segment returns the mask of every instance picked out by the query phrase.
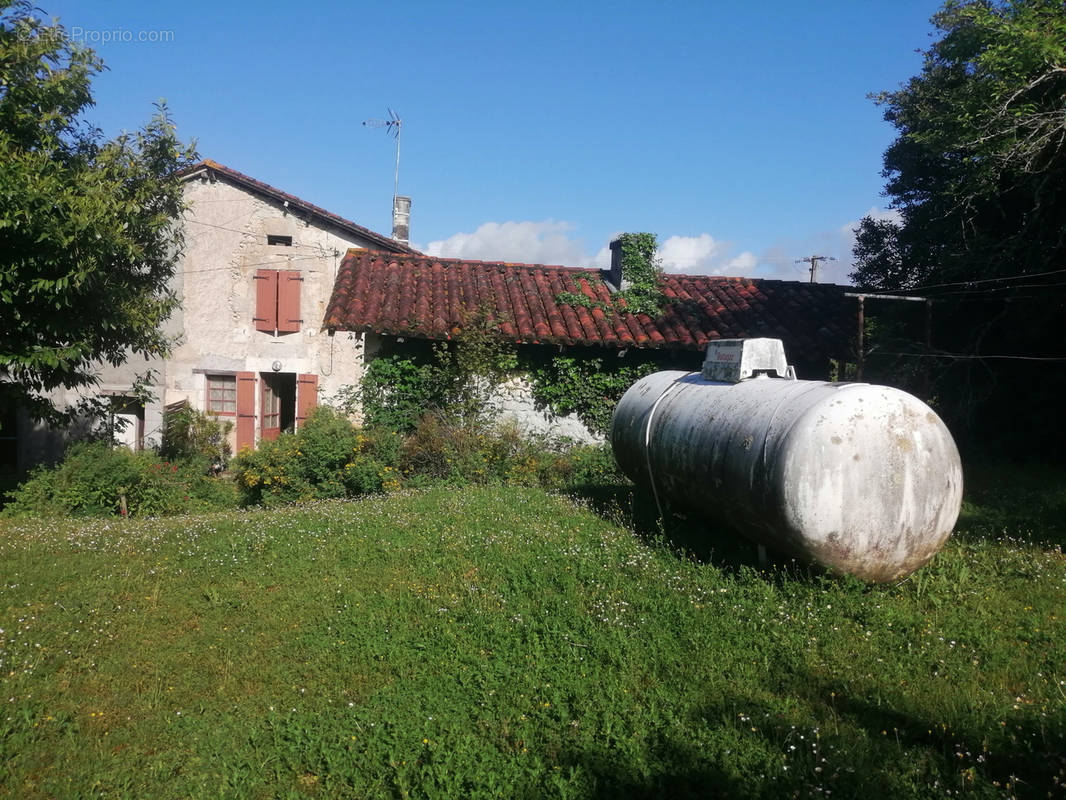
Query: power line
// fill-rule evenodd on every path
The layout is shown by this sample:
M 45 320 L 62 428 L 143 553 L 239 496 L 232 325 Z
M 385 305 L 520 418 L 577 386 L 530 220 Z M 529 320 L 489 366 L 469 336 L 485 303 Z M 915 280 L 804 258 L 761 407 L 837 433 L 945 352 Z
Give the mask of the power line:
M 936 353 L 911 353 L 876 351 L 871 351 L 868 355 L 890 356 L 920 358 L 942 358 L 954 360 L 988 360 L 992 359 L 1003 360 L 1017 360 L 1043 362 L 1066 363 L 1066 357 L 1044 357 L 1013 355 L 992 355 L 970 354 Z
M 304 260 L 317 260 L 326 256 L 324 255 L 301 255 L 292 258 L 276 261 L 269 261 L 244 264 L 237 266 L 230 266 L 189 270 L 184 270 L 174 273 L 180 275 L 195 274 L 220 271 L 231 271 L 251 267 L 281 266 Z
M 1054 288 L 1066 286 L 1066 282 L 1053 282 L 1050 283 L 1014 284 L 1007 286 L 986 288 L 974 291 L 955 291 L 938 293 L 937 297 L 958 296 L 972 296 L 976 295 L 991 296 L 997 293 L 1001 293 L 1021 289 L 1041 289 Z
M 192 219 L 186 221 L 212 228 L 249 236 L 255 236 L 255 234 L 245 230 L 236 229 Z M 305 244 L 294 242 L 289 247 L 300 248 L 313 249 L 324 254 L 332 254 L 332 251 L 327 249 L 320 245 Z
M 907 288 L 906 291 L 920 291 L 935 288 L 942 288 L 958 286 L 969 286 L 989 283 L 1028 279 L 1066 273 L 1066 268 L 1038 273 L 1020 273 L 1015 275 L 962 281 L 921 285 Z M 875 296 L 878 292 L 866 292 L 866 296 Z

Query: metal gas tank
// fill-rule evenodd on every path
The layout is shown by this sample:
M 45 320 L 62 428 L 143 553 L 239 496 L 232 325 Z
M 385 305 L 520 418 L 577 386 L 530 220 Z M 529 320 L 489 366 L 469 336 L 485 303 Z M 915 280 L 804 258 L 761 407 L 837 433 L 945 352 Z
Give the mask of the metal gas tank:
M 923 401 L 895 388 L 875 385 L 806 381 L 763 375 L 790 372 L 782 369 L 750 370 L 751 377 L 735 381 L 708 380 L 702 373 L 662 372 L 647 376 L 625 392 L 614 413 L 609 437 L 619 466 L 633 481 L 651 486 L 657 495 L 687 507 L 708 520 L 723 521 L 751 539 L 780 552 L 873 582 L 889 582 L 903 577 L 929 561 L 948 538 L 957 519 L 962 499 L 962 468 L 956 445 L 942 420 Z

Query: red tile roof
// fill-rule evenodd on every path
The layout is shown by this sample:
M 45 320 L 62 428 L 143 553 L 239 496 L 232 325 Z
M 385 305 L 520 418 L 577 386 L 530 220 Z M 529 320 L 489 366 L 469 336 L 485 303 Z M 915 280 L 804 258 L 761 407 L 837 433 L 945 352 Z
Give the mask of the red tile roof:
M 303 211 L 354 236 L 360 237 L 389 252 L 417 254 L 417 250 L 325 210 L 317 206 L 237 171 L 211 160 L 203 160 L 182 171 L 181 178 L 187 179 L 203 171 L 208 170 L 255 193 L 282 203 L 288 203 L 289 208 Z
M 855 304 L 844 296 L 843 286 L 699 275 L 665 274 L 661 284 L 669 304 L 658 318 L 623 312 L 597 269 L 435 258 L 423 255 L 399 255 L 351 248 L 340 266 L 322 327 L 331 330 L 364 331 L 415 338 L 446 339 L 458 335 L 471 314 L 486 306 L 506 338 L 523 343 L 702 350 L 711 339 L 766 336 L 784 339 L 789 353 L 799 360 L 844 356 L 854 334 Z M 580 292 L 590 299 L 592 307 L 560 303 L 555 299 L 560 292 Z

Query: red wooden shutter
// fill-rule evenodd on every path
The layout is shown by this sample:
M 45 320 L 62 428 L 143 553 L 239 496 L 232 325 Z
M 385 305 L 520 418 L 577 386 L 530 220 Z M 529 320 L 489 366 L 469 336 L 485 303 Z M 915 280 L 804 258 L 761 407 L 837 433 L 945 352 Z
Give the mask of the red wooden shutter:
M 300 310 L 300 289 L 303 279 L 299 271 L 285 270 L 279 272 L 277 329 L 279 333 L 299 332 L 302 321 Z
M 255 399 L 256 376 L 254 372 L 237 372 L 237 393 L 236 408 L 237 412 L 236 445 L 238 451 L 246 446 L 254 448 L 255 440 Z
M 305 421 L 317 404 L 318 376 L 313 374 L 299 374 L 297 384 L 297 428 Z
M 278 328 L 278 310 L 277 306 L 279 277 L 279 272 L 275 270 L 258 269 L 254 278 L 254 284 L 256 288 L 256 308 L 254 320 L 256 330 L 273 333 Z

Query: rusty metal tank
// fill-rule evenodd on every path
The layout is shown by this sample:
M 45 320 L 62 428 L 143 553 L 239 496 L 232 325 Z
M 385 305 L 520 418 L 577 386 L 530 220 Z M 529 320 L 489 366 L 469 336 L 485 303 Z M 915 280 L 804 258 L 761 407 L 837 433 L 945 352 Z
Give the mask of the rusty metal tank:
M 651 487 L 657 497 L 686 507 L 709 521 L 723 522 L 750 539 L 773 550 L 872 582 L 894 582 L 930 561 L 950 535 L 962 503 L 962 468 L 957 448 L 945 424 L 925 403 L 903 391 L 879 385 L 796 380 L 779 339 L 712 342 L 702 373 L 658 372 L 638 381 L 622 397 L 612 417 L 610 439 L 618 465 L 634 481 Z

